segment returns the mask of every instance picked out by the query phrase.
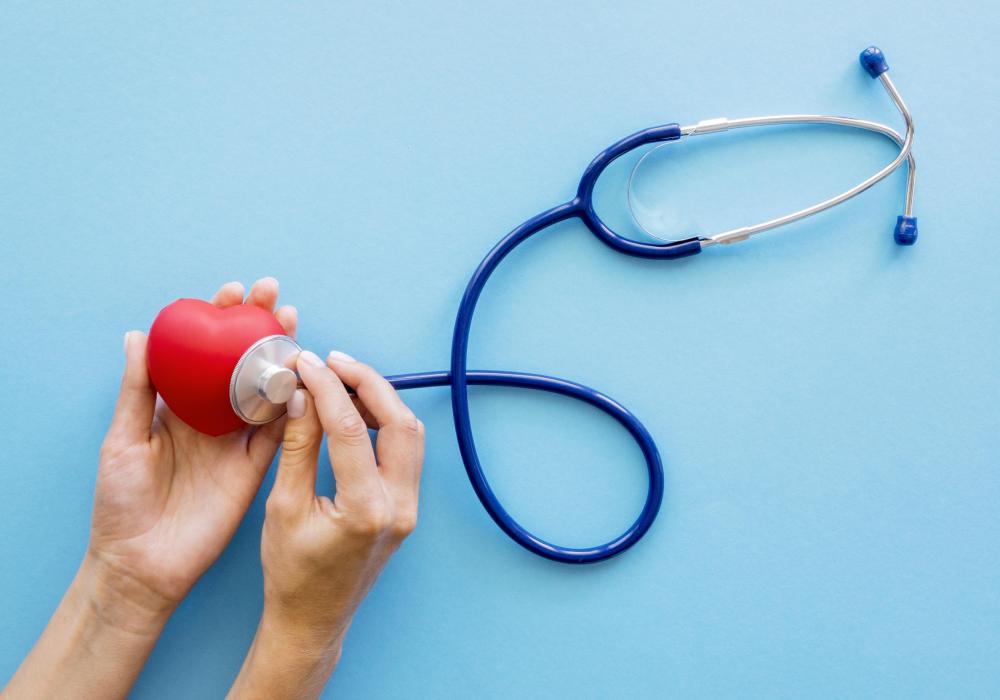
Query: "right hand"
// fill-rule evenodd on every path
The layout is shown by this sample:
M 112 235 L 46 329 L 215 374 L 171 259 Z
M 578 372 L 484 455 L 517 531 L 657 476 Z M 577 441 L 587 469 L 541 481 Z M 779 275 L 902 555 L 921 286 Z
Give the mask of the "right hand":
M 298 390 L 289 404 L 282 451 L 275 483 L 267 502 L 261 549 L 265 587 L 264 610 L 254 643 L 230 697 L 317 697 L 339 658 L 342 641 L 358 606 L 389 559 L 416 524 L 419 485 L 424 449 L 424 428 L 387 381 L 371 368 L 341 353 L 331 353 L 326 363 L 310 351 L 301 353 L 296 366 L 307 390 Z M 335 499 L 316 495 L 317 462 L 324 431 L 328 436 L 328 448 L 336 485 Z M 377 449 L 373 450 L 367 428 L 377 428 Z M 355 390 L 353 400 L 346 387 Z

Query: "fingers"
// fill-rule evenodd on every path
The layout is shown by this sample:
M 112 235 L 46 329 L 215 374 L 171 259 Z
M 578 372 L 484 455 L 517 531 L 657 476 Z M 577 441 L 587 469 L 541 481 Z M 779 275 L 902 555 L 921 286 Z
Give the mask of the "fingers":
M 108 435 L 109 439 L 127 445 L 149 440 L 150 430 L 156 403 L 156 395 L 149 378 L 146 357 L 147 340 L 145 334 L 139 331 L 131 331 L 125 335 L 124 344 L 126 364 L 116 408 Z
M 221 286 L 211 300 L 212 304 L 223 308 L 240 304 L 243 300 L 244 288 L 240 282 L 229 282 Z
M 246 303 L 258 306 L 269 311 L 273 310 L 278 296 L 279 288 L 278 281 L 272 277 L 265 277 L 253 283 L 246 299 Z
M 276 303 L 279 291 L 278 281 L 272 277 L 265 277 L 255 281 L 246 297 L 245 303 L 255 305 L 273 312 Z M 212 298 L 211 303 L 222 308 L 233 306 L 244 303 L 244 287 L 241 283 L 233 281 L 222 285 Z M 274 311 L 276 318 L 282 326 L 288 336 L 294 338 L 297 332 L 298 314 L 295 306 L 285 305 Z
M 314 400 L 320 423 L 328 435 L 328 447 L 337 487 L 337 501 L 344 498 L 366 500 L 373 498 L 381 490 L 381 484 L 366 424 L 357 410 L 340 379 L 323 361 L 312 352 L 304 351 L 299 355 L 297 365 L 299 375 Z
M 269 311 L 273 310 L 276 303 L 279 291 L 278 281 L 272 277 L 265 277 L 255 281 L 246 297 L 245 303 L 256 305 Z M 210 302 L 219 307 L 226 307 L 244 303 L 244 287 L 241 283 L 233 281 L 222 285 L 212 298 Z M 294 315 L 294 307 L 288 307 Z
M 297 331 L 298 315 L 297 310 L 294 306 L 286 305 L 277 309 L 275 316 L 278 321 L 281 325 L 288 336 L 294 339 Z
M 244 303 L 244 286 L 239 282 L 230 282 L 222 285 L 212 298 L 211 303 L 222 308 L 238 305 L 242 303 L 255 305 L 270 311 L 274 310 L 279 291 L 278 281 L 272 277 L 265 277 L 256 281 L 251 287 Z M 279 420 L 257 429 L 252 435 L 247 447 L 251 461 L 255 467 L 262 471 L 269 466 L 282 440 L 284 421 Z M 287 335 L 294 338 L 297 330 L 298 314 L 294 306 L 286 305 L 274 311 L 276 318 Z
M 286 420 L 284 416 L 276 420 L 258 427 L 250 437 L 247 446 L 248 456 L 253 467 L 260 473 L 265 472 L 273 460 L 278 448 L 282 442 Z
M 352 402 L 364 420 L 369 429 L 377 430 L 379 426 L 377 421 L 358 396 L 355 394 L 351 396 Z
M 344 383 L 354 389 L 358 398 L 378 425 L 378 438 L 376 444 L 378 463 L 385 479 L 394 485 L 412 490 L 418 487 L 421 467 L 423 462 L 424 426 L 404 403 L 390 383 L 372 368 L 343 353 L 331 352 L 327 359 L 327 363 Z
M 282 450 L 274 485 L 268 501 L 269 507 L 290 511 L 309 506 L 315 499 L 316 475 L 319 452 L 323 434 L 323 429 L 312 398 L 308 391 L 297 390 L 288 404 L 287 419 L 284 426 Z

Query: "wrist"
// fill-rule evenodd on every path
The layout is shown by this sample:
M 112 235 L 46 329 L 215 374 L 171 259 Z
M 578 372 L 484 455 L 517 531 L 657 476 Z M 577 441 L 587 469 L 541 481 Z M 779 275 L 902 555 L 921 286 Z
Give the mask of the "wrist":
M 71 698 L 75 700 L 125 698 L 174 607 L 157 601 L 131 580 L 88 553 L 46 628 L 33 649 L 11 680 L 6 690 L 10 697 Z
M 153 591 L 126 570 L 113 564 L 109 559 L 92 550 L 87 551 L 70 589 L 70 594 L 83 613 L 92 616 L 96 622 L 108 628 L 135 635 L 157 637 L 178 604 Z
M 341 610 L 325 610 L 323 605 L 316 605 L 301 611 L 298 606 L 288 606 L 271 602 L 265 595 L 265 601 L 258 630 L 269 638 L 279 638 L 305 652 L 320 654 L 339 650 L 351 621 L 351 616 L 343 614 Z
M 347 625 L 334 629 L 302 624 L 265 607 L 257 631 L 242 668 L 228 696 L 229 699 L 252 700 L 259 698 L 271 700 L 318 698 L 340 658 Z

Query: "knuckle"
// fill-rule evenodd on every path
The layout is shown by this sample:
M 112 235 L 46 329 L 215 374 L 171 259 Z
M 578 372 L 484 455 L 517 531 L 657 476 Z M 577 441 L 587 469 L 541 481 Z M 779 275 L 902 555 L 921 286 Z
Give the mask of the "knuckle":
M 286 517 L 291 513 L 294 508 L 294 500 L 285 494 L 280 492 L 272 492 L 268 498 L 265 505 L 265 518 L 268 519 L 276 518 L 281 519 Z
M 397 539 L 402 540 L 409 536 L 415 529 L 417 525 L 418 517 L 416 508 L 404 509 L 397 513 L 392 524 L 392 530 L 393 534 Z
M 350 520 L 352 533 L 364 539 L 376 539 L 380 537 L 388 530 L 392 523 L 391 515 L 384 504 L 372 504 L 358 512 L 356 516 Z
M 408 412 L 402 416 L 399 422 L 399 425 L 402 431 L 411 436 L 418 437 L 422 435 L 424 430 L 422 422 L 411 412 Z
M 353 441 L 357 441 L 368 436 L 367 430 L 367 426 L 361 416 L 356 411 L 341 414 L 334 420 L 334 429 L 337 435 L 346 440 Z
M 283 439 L 283 451 L 285 455 L 296 458 L 301 457 L 309 453 L 316 445 L 318 441 L 312 431 L 299 427 L 286 429 Z

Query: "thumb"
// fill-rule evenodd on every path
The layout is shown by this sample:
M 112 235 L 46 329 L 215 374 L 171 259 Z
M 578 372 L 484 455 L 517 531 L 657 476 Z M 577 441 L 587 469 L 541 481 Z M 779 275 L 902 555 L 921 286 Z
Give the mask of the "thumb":
M 307 390 L 298 389 L 288 403 L 286 423 L 276 478 L 269 500 L 269 505 L 296 507 L 310 503 L 315 497 L 315 490 L 317 465 L 323 433 L 312 397 Z
M 145 334 L 139 331 L 131 331 L 125 334 L 124 345 L 126 364 L 115 411 L 108 434 L 109 440 L 123 445 L 127 445 L 149 440 L 151 425 L 155 409 L 156 393 L 152 386 L 147 369 L 147 339 Z

